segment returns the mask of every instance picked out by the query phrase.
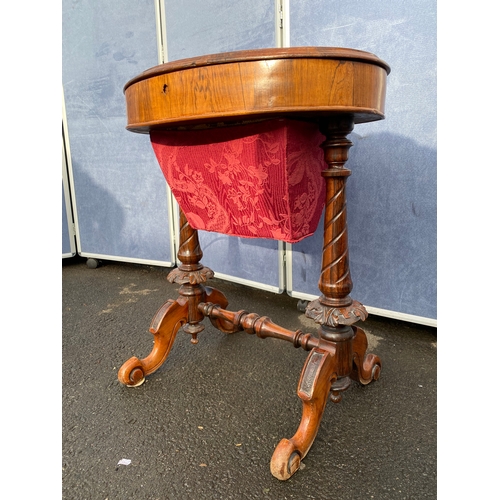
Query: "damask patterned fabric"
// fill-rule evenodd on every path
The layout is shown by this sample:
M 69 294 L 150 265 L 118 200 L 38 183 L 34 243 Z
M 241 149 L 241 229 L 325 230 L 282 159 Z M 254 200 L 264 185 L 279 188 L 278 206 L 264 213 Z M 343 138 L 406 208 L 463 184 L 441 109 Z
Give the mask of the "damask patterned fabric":
M 324 206 L 325 184 L 320 172 L 326 167 L 320 145 L 324 139 L 314 124 L 291 120 L 271 120 L 229 127 L 219 127 L 200 130 L 151 131 L 150 136 L 153 148 L 167 182 L 191 226 L 197 229 L 250 238 L 267 238 L 291 242 L 296 242 L 314 233 Z

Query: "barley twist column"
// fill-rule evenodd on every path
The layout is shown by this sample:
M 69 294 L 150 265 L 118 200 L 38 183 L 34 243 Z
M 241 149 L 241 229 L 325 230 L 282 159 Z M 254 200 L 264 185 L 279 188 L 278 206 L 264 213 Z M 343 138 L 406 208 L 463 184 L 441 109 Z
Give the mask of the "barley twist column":
M 202 284 L 215 275 L 210 268 L 203 266 L 200 262 L 203 255 L 199 242 L 198 235 L 198 231 L 190 226 L 185 215 L 181 209 L 180 214 L 180 244 L 177 256 L 181 262 L 181 265 L 170 273 L 167 278 L 171 283 L 177 283 L 182 285 L 179 291 L 179 295 L 188 299 L 188 322 L 183 326 L 183 330 L 192 336 L 192 343 L 198 343 L 197 334 L 204 330 L 204 326 L 201 322 L 205 316 L 198 310 L 198 304 L 205 301 L 207 296 L 207 290 Z
M 364 307 L 358 302 L 351 299 L 350 294 L 352 287 L 349 265 L 346 199 L 345 191 L 346 179 L 352 172 L 344 166 L 348 158 L 348 152 L 353 143 L 346 137 L 353 130 L 354 124 L 352 117 L 346 116 L 322 124 L 321 129 L 326 138 L 321 146 L 324 151 L 324 155 L 328 168 L 324 170 L 322 174 L 326 182 L 326 196 L 322 266 L 318 286 L 322 294 L 320 298 L 310 303 L 306 310 L 306 315 L 310 317 L 323 326 L 336 327 L 340 325 L 351 325 L 359 320 L 366 319 L 367 313 Z
M 326 306 L 342 307 L 351 305 L 352 301 L 349 295 L 352 289 L 352 283 L 350 275 L 349 264 L 347 221 L 345 190 L 346 179 L 352 172 L 343 166 L 348 158 L 348 152 L 352 144 L 350 140 L 346 138 L 346 134 L 352 131 L 353 124 L 348 121 L 332 124 L 323 131 L 327 137 L 322 146 L 328 168 L 322 174 L 326 181 L 326 197 L 322 265 L 318 287 L 323 294 L 320 301 Z

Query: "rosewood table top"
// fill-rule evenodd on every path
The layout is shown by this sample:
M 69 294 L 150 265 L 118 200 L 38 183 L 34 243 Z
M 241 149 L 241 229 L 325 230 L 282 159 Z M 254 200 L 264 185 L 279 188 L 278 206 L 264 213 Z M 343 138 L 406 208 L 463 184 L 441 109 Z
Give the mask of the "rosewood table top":
M 283 117 L 314 120 L 340 113 L 354 116 L 354 124 L 384 119 L 386 78 L 391 70 L 386 63 L 371 53 L 353 49 L 325 47 L 294 47 L 290 48 L 264 49 L 231 52 L 191 58 L 171 62 L 150 68 L 129 81 L 124 88 L 127 107 L 127 129 L 134 132 L 146 133 L 155 128 L 208 125 Z

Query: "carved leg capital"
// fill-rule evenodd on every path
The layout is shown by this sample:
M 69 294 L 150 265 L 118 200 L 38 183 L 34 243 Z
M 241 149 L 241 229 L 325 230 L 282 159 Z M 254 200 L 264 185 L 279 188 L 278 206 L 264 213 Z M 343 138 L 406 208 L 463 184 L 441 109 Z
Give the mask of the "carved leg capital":
M 195 270 L 186 270 L 181 267 L 175 269 L 171 271 L 167 277 L 168 281 L 172 283 L 182 284 L 180 285 L 188 284 L 195 285 L 207 282 L 210 279 L 214 276 L 214 272 L 208 267 L 200 266 L 200 268 Z
M 353 301 L 349 306 L 339 307 L 333 307 L 322 304 L 321 299 L 317 299 L 310 302 L 306 308 L 305 315 L 320 324 L 332 327 L 336 327 L 340 325 L 351 325 L 360 320 L 363 321 L 367 318 L 368 314 L 364 306 L 359 301 Z

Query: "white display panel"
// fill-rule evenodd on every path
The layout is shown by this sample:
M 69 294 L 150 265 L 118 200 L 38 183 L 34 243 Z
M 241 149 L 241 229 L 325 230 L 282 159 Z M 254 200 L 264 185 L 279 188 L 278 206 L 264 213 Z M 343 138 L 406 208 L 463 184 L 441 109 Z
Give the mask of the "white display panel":
M 165 10 L 168 62 L 207 54 L 239 50 L 265 48 L 276 46 L 276 9 L 275 2 L 267 0 L 258 0 L 251 2 L 244 2 L 221 0 L 210 0 L 202 2 L 195 0 L 185 0 L 181 2 L 167 0 L 164 4 Z M 204 253 L 202 263 L 215 271 L 217 277 L 271 291 L 280 292 L 284 291 L 284 245 L 279 241 L 247 239 L 199 231 L 200 244 Z
M 81 256 L 171 266 L 175 259 L 169 192 L 156 160 L 147 135 L 134 134 L 126 130 L 126 111 L 123 87 L 127 81 L 145 69 L 158 64 L 155 3 L 125 0 L 118 3 L 109 1 L 84 1 L 76 3 L 64 0 L 62 5 L 63 23 L 62 37 L 63 85 L 67 121 L 70 180 L 73 198 L 78 250 Z

